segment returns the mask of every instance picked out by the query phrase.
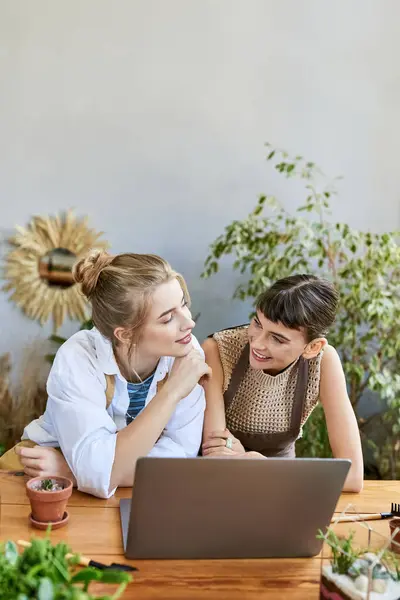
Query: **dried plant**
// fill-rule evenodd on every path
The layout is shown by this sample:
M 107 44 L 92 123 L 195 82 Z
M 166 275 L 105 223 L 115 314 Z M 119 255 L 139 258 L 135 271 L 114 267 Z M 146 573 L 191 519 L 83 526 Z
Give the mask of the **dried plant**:
M 47 399 L 46 386 L 46 381 L 49 369 L 45 356 L 48 345 L 48 341 L 36 342 L 24 350 L 20 362 L 15 369 L 18 374 L 17 381 L 13 384 L 13 378 L 11 358 L 9 353 L 0 356 L 0 444 L 6 450 L 11 447 L 20 440 L 23 429 L 30 421 L 41 415 L 44 411 Z

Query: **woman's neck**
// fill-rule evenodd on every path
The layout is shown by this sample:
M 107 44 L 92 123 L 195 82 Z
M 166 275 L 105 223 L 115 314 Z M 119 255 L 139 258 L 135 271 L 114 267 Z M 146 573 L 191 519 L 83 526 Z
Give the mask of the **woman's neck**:
M 129 353 L 126 349 L 120 348 L 115 348 L 114 351 L 115 358 L 121 373 L 126 380 L 130 382 L 138 382 L 143 381 L 149 377 L 155 370 L 159 361 L 159 358 L 152 357 L 144 358 L 135 353 L 129 358 Z

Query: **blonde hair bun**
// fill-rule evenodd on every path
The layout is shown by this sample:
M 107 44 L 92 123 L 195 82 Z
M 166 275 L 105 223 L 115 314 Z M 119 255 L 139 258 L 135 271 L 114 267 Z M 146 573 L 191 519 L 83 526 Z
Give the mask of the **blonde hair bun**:
M 93 295 L 101 272 L 111 263 L 114 258 L 114 256 L 100 250 L 93 250 L 76 262 L 73 269 L 73 274 L 75 282 L 81 285 L 82 292 L 88 299 Z

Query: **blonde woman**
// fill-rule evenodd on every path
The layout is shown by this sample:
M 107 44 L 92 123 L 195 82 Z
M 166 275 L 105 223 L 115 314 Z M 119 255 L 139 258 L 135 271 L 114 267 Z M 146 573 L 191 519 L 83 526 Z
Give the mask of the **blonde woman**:
M 39 446 L 16 448 L 26 474 L 33 476 L 60 473 L 73 475 L 79 490 L 101 497 L 110 497 L 118 486 L 132 486 L 135 461 L 139 456 L 178 457 L 195 457 L 198 453 L 201 441 L 205 402 L 203 389 L 197 382 L 211 372 L 204 359 L 204 354 L 192 332 L 194 325 L 189 308 L 189 297 L 184 280 L 162 258 L 152 255 L 94 253 L 84 258 L 75 265 L 74 277 L 91 303 L 95 329 L 77 332 L 58 351 L 47 383 L 48 399 L 45 414 L 25 427 L 23 437 Z M 62 453 L 42 446 L 60 447 Z

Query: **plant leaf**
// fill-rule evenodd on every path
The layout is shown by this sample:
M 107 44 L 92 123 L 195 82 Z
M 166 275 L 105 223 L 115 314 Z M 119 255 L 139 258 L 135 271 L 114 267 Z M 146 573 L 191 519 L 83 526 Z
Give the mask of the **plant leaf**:
M 18 549 L 15 543 L 11 541 L 7 541 L 5 545 L 5 557 L 9 564 L 13 566 L 16 564 L 19 556 Z
M 48 578 L 44 578 L 42 579 L 41 579 L 37 594 L 37 599 L 40 600 L 54 600 L 54 589 L 52 581 Z

